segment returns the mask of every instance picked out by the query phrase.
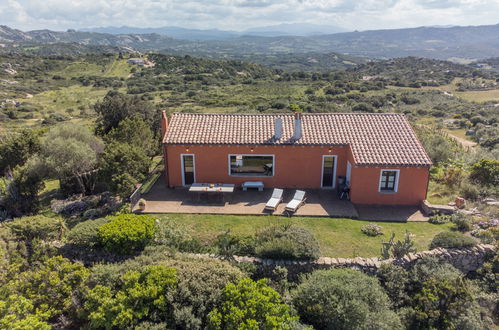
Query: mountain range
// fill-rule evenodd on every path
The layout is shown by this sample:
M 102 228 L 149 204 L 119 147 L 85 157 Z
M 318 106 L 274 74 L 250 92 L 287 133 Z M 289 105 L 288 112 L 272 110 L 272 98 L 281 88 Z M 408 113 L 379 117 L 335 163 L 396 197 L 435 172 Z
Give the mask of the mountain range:
M 228 37 L 231 31 L 205 30 L 190 31 L 177 27 L 177 38 L 157 33 L 132 33 L 134 28 L 128 33 L 118 33 L 120 28 L 112 33 L 104 33 L 70 30 L 63 32 L 44 30 L 38 30 L 25 32 L 0 25 L 0 42 L 5 48 L 36 44 L 69 43 L 92 46 L 121 47 L 131 50 L 146 51 L 157 51 L 181 55 L 186 54 L 217 58 L 230 58 L 244 54 L 262 55 L 283 54 L 329 53 L 334 52 L 354 56 L 377 58 L 387 58 L 411 56 L 419 56 L 440 59 L 481 59 L 499 56 L 499 24 L 479 26 L 425 27 L 401 29 L 348 32 L 307 36 L 267 36 L 245 35 Z M 191 40 L 203 33 L 207 34 L 204 40 Z M 214 38 L 213 33 L 225 34 L 225 37 Z M 181 33 L 191 34 L 189 37 L 178 38 Z M 279 30 L 279 26 L 273 28 Z
M 123 26 L 121 27 L 112 27 L 84 28 L 79 31 L 116 34 L 149 34 L 154 33 L 171 37 L 178 39 L 189 40 L 221 40 L 240 37 L 244 35 L 273 37 L 280 36 L 310 36 L 346 32 L 347 30 L 339 27 L 328 25 L 323 25 L 303 23 L 294 23 L 290 24 L 283 24 L 251 28 L 243 31 L 230 31 L 215 29 L 193 29 L 171 26 L 155 28 L 144 28 Z

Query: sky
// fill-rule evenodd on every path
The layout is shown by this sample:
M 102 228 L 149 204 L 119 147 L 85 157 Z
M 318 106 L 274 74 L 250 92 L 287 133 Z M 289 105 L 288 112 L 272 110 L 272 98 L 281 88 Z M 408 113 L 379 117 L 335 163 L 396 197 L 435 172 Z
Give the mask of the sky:
M 499 0 L 196 0 L 34 0 L 0 0 L 0 25 L 6 25 L 23 30 L 42 29 L 60 30 L 110 26 L 158 27 L 167 26 L 177 26 L 200 29 L 244 30 L 248 28 L 286 23 L 309 23 L 338 26 L 347 30 L 364 30 L 443 25 L 482 25 L 499 23 Z

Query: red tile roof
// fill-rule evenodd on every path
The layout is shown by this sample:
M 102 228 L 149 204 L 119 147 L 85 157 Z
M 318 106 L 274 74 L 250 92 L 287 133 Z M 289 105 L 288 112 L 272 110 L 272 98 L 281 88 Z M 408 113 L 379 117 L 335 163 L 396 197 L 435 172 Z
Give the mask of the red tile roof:
M 364 114 L 342 113 L 302 114 L 302 137 L 296 141 L 292 139 L 294 128 L 294 114 L 204 114 L 174 113 L 163 141 L 165 144 L 250 145 L 350 145 L 356 165 L 385 165 L 428 166 L 432 164 L 430 159 L 404 115 L 398 114 Z M 276 118 L 282 118 L 283 122 L 282 139 L 274 140 Z

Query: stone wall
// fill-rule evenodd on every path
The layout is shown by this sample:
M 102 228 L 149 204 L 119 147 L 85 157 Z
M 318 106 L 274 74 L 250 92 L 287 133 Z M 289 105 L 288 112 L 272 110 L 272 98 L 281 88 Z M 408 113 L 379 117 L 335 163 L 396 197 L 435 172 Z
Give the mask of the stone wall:
M 284 260 L 264 259 L 253 257 L 235 256 L 234 259 L 237 263 L 252 263 L 257 265 L 262 275 L 269 277 L 275 267 L 279 266 L 287 268 L 290 275 L 295 275 L 320 269 L 341 268 L 354 268 L 373 274 L 384 264 L 389 263 L 406 268 L 410 268 L 418 259 L 429 256 L 435 257 L 443 262 L 449 263 L 464 273 L 470 272 L 480 268 L 487 256 L 496 253 L 495 245 L 481 244 L 470 248 L 460 249 L 449 249 L 439 248 L 432 250 L 415 253 L 411 253 L 400 259 L 393 259 L 381 260 L 378 258 L 338 258 L 322 257 L 316 260 L 311 261 L 307 260 Z M 187 254 L 191 257 L 200 258 L 220 258 L 212 254 Z

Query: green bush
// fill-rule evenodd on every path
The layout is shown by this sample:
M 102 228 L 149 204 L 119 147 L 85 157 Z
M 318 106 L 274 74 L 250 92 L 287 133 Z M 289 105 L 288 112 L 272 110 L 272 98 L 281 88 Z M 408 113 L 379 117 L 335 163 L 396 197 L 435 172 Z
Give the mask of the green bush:
M 470 178 L 478 182 L 486 185 L 495 186 L 499 185 L 499 160 L 483 159 L 476 163 L 471 166 Z
M 440 233 L 435 236 L 430 244 L 430 249 L 440 248 L 464 248 L 473 246 L 477 244 L 476 240 L 471 237 L 469 237 L 457 232 L 452 232 L 446 231 Z
M 251 256 L 255 255 L 255 250 L 256 240 L 254 236 L 246 235 L 236 235 L 230 234 L 230 231 L 226 231 L 219 235 L 218 235 L 213 245 L 217 248 L 219 255 L 229 257 L 234 255 L 243 256 Z
M 110 222 L 110 220 L 105 218 L 102 218 L 94 220 L 88 220 L 80 223 L 70 230 L 66 238 L 73 244 L 92 247 L 100 243 L 99 236 L 99 228 L 103 225 Z
M 307 276 L 304 280 L 292 293 L 292 301 L 302 320 L 318 329 L 396 329 L 401 328 L 400 320 L 394 312 L 390 310 L 391 305 L 389 298 L 380 285 L 376 278 L 367 275 L 359 271 L 348 269 L 336 269 L 332 270 L 319 270 Z
M 462 212 L 456 212 L 451 216 L 451 220 L 455 225 L 457 230 L 458 230 L 462 232 L 470 231 L 473 227 L 473 223 L 471 217 L 467 215 Z
M 298 317 L 294 317 L 294 312 L 291 307 L 283 303 L 281 298 L 276 291 L 269 287 L 265 279 L 255 282 L 249 279 L 244 279 L 235 284 L 229 283 L 225 288 L 218 306 L 209 313 L 209 329 L 291 329 L 292 324 L 298 321 Z
M 429 218 L 428 222 L 434 224 L 444 224 L 450 222 L 451 218 L 449 215 L 445 215 L 437 214 L 438 215 L 434 215 Z
M 382 228 L 382 227 L 376 224 L 370 223 L 366 225 L 365 224 L 362 228 L 361 226 L 361 231 L 368 236 L 374 236 L 383 235 Z
M 112 218 L 112 221 L 99 227 L 99 240 L 106 250 L 120 254 L 132 254 L 143 249 L 150 241 L 153 237 L 155 228 L 154 223 L 154 219 L 148 216 L 129 214 L 124 214 Z
M 315 237 L 306 228 L 289 225 L 282 225 L 280 226 L 272 226 L 265 229 L 257 234 L 255 251 L 257 256 L 265 258 L 288 259 L 296 258 L 299 259 L 316 259 L 320 257 L 320 249 L 319 244 Z
M 122 276 L 129 271 L 139 271 L 151 264 L 159 264 L 171 268 L 175 268 L 177 272 L 177 287 L 167 296 L 169 307 L 169 316 L 167 322 L 171 328 L 184 329 L 205 329 L 207 322 L 207 315 L 217 304 L 227 283 L 234 283 L 243 278 L 243 273 L 237 268 L 228 263 L 213 259 L 180 259 L 180 257 L 173 259 L 167 255 L 167 249 L 160 246 L 148 246 L 141 255 L 120 264 L 98 264 L 93 267 L 89 282 L 95 285 L 99 284 L 110 287 L 120 286 Z
M 97 285 L 87 293 L 84 307 L 89 319 L 91 328 L 105 329 L 118 328 L 128 328 L 138 324 L 142 321 L 154 320 L 155 321 L 164 321 L 167 317 L 168 306 L 167 295 L 176 287 L 177 281 L 176 270 L 162 265 L 150 265 L 139 271 L 130 271 L 124 274 L 121 279 L 122 283 L 120 287 L 116 289 L 107 286 Z

